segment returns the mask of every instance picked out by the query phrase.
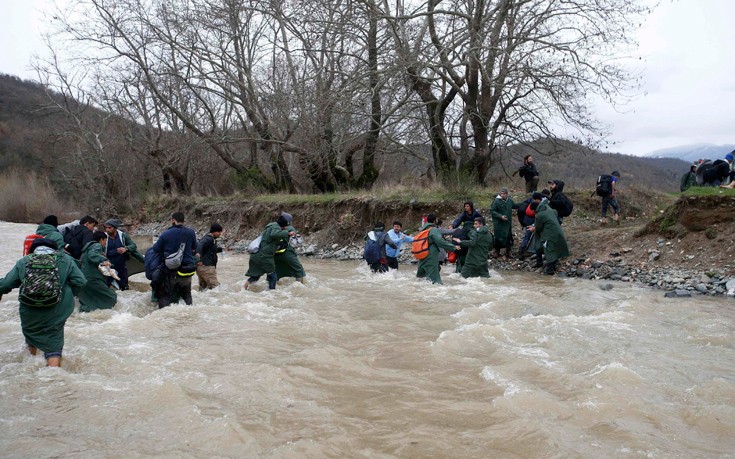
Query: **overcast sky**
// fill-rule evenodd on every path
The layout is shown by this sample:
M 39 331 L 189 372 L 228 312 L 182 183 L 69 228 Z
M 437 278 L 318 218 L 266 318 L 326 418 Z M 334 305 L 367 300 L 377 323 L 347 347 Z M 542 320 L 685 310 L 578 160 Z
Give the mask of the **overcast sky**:
M 639 34 L 641 62 L 644 81 L 642 94 L 633 102 L 616 110 L 603 105 L 596 109 L 598 118 L 611 126 L 610 151 L 638 155 L 660 149 L 698 143 L 735 144 L 735 15 L 735 0 L 661 0 L 660 6 L 646 21 Z M 44 26 L 40 16 L 51 0 L 0 0 L 0 72 L 19 76 L 26 79 L 35 79 L 35 73 L 29 69 L 31 54 L 44 52 L 40 36 Z

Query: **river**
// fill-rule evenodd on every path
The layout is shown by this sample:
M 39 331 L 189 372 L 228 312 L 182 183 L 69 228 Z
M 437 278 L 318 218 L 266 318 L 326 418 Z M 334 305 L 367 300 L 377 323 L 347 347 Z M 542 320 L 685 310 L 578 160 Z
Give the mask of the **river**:
M 17 308 L 17 290 L 4 296 L 0 305 L 0 457 L 53 457 L 274 457 L 279 458 L 366 457 L 565 457 L 732 457 L 735 446 L 735 351 L 733 347 L 735 304 L 728 298 L 665 299 L 662 292 L 621 283 L 604 292 L 597 282 L 518 273 L 492 272 L 492 278 L 465 280 L 444 270 L 444 286 L 435 286 L 415 278 L 415 266 L 403 265 L 399 271 L 374 276 L 363 263 L 304 259 L 308 284 L 287 283 L 276 290 L 242 291 L 248 256 L 227 254 L 218 266 L 221 288 L 193 294 L 193 306 L 180 305 L 158 310 L 145 291 L 122 291 L 116 309 L 83 314 L 75 312 L 67 322 L 63 369 L 46 368 L 43 357 L 32 357 L 24 349 Z M 20 256 L 23 238 L 36 226 L 0 222 L 0 276 L 4 275 Z

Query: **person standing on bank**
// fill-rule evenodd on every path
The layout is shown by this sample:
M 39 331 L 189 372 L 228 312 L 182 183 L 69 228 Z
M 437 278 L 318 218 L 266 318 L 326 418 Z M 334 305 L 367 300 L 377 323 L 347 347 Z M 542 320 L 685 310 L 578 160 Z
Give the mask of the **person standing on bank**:
M 250 256 L 248 270 L 246 273 L 247 279 L 243 286 L 245 290 L 248 290 L 251 284 L 259 280 L 261 276 L 267 275 L 268 284 L 268 288 L 272 290 L 276 288 L 277 277 L 274 257 L 279 245 L 280 240 L 296 235 L 295 231 L 287 231 L 289 224 L 287 219 L 279 213 L 275 221 L 267 224 L 262 234 L 262 238 L 258 251 Z
M 510 196 L 507 188 L 502 188 L 490 207 L 490 214 L 492 218 L 494 237 L 494 254 L 496 258 L 500 257 L 499 249 L 505 248 L 505 259 L 513 257 L 511 252 L 513 243 L 512 226 L 512 211 L 518 207 Z
M 218 258 L 218 253 L 222 253 L 222 248 L 217 246 L 217 239 L 220 238 L 223 232 L 223 228 L 218 222 L 211 225 L 209 233 L 203 236 L 198 242 L 196 251 L 198 259 L 196 273 L 198 278 L 200 291 L 214 288 L 219 286 L 216 269 Z
M 108 236 L 105 232 L 99 231 L 95 231 L 92 235 L 91 241 L 86 244 L 82 250 L 81 261 L 81 270 L 87 280 L 86 284 L 79 292 L 78 297 L 80 304 L 80 312 L 90 312 L 99 309 L 112 309 L 115 305 L 117 301 L 117 295 L 114 289 L 108 286 L 107 279 L 99 270 L 100 265 L 107 266 L 111 266 L 110 261 L 105 257 L 106 247 Z
M 193 229 L 184 226 L 185 218 L 183 212 L 174 212 L 171 217 L 172 226 L 162 233 L 152 247 L 151 251 L 156 253 L 164 262 L 163 272 L 158 281 L 153 284 L 155 295 L 157 299 L 159 309 L 169 306 L 173 302 L 173 298 L 182 298 L 187 305 L 192 305 L 191 284 L 191 278 L 196 270 L 195 250 L 197 242 L 196 235 Z M 180 252 L 181 257 L 179 267 L 169 268 L 164 265 L 167 257 L 177 258 Z
M 609 205 L 613 211 L 613 220 L 618 224 L 620 224 L 620 207 L 617 198 L 617 182 L 620 177 L 620 173 L 617 171 L 613 171 L 610 176 L 610 192 L 602 197 L 601 225 L 607 225 L 607 209 Z
M 37 238 L 32 242 L 29 255 L 22 257 L 15 265 L 0 281 L 0 297 L 16 288 L 20 287 L 19 300 L 19 311 L 21 327 L 27 347 L 32 355 L 36 355 L 38 350 L 43 351 L 49 367 L 57 367 L 61 365 L 62 352 L 64 344 L 64 327 L 67 319 L 74 312 L 74 296 L 86 283 L 86 279 L 72 257 L 62 250 L 58 250 L 56 242 L 46 238 Z M 53 260 L 53 267 L 58 274 L 58 289 L 52 289 L 47 292 L 33 290 L 55 303 L 42 306 L 26 303 L 32 292 L 23 292 L 32 282 L 30 278 L 39 279 L 38 270 L 29 277 L 29 273 L 32 268 L 30 264 L 32 260 L 42 266 L 41 259 Z
M 525 180 L 525 189 L 526 193 L 531 193 L 537 191 L 537 187 L 539 182 L 539 173 L 533 161 L 533 157 L 527 154 L 524 158 L 523 164 L 513 175 L 516 173 Z
M 138 252 L 137 247 L 130 236 L 119 229 L 122 225 L 121 221 L 117 219 L 109 219 L 104 224 L 105 231 L 108 235 L 107 247 L 105 255 L 117 272 L 120 279 L 118 283 L 120 290 L 128 290 L 129 286 L 128 279 L 128 271 L 126 263 L 131 256 L 135 258 L 140 262 L 144 262 L 144 257 Z M 107 278 L 108 285 L 112 283 L 112 278 Z

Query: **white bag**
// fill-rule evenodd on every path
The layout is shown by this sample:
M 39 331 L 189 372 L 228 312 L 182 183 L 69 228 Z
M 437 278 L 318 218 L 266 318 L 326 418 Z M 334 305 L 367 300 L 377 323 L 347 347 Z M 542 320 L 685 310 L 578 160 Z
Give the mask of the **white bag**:
M 263 235 L 261 234 L 248 245 L 247 250 L 250 254 L 254 254 L 258 253 L 262 239 Z

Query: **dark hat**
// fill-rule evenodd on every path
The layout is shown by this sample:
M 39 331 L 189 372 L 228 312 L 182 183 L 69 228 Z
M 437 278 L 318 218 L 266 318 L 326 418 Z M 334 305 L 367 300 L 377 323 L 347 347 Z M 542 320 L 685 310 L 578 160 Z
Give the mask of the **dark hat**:
M 537 192 L 537 191 L 532 193 L 532 199 L 535 200 L 539 200 L 543 199 L 543 195 L 541 192 Z
M 210 233 L 219 232 L 223 231 L 223 227 L 219 224 L 217 223 L 215 223 L 211 225 L 210 229 Z
M 616 177 L 619 178 L 620 178 L 620 173 L 617 171 L 613 171 L 611 174 L 611 175 Z
M 287 221 L 289 225 L 291 224 L 293 220 L 293 216 L 290 214 L 282 211 L 281 214 Z
M 43 224 L 47 224 L 52 226 L 57 227 L 59 224 L 57 216 L 53 215 L 49 215 L 43 220 Z
M 30 247 L 30 253 L 34 252 L 36 248 L 43 246 L 48 247 L 54 250 L 58 250 L 57 244 L 52 240 L 45 238 L 38 238 L 34 239 Z
M 732 162 L 734 158 L 733 154 L 732 153 L 728 153 L 725 157 L 726 160 Z
M 276 223 L 281 227 L 285 227 L 289 225 L 288 220 L 282 215 L 277 218 Z
M 104 226 L 110 226 L 117 229 L 118 228 L 122 225 L 122 222 L 118 219 L 113 219 L 107 219 L 109 220 L 105 221 Z

